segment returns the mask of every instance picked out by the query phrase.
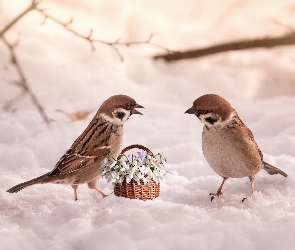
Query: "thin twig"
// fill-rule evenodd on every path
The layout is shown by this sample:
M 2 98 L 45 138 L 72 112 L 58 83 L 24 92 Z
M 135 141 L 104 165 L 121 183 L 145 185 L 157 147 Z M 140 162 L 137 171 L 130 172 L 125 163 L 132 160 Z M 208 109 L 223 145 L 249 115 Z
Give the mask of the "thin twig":
M 147 44 L 151 45 L 155 47 L 157 47 L 163 50 L 167 53 L 175 53 L 179 51 L 177 51 L 171 50 L 161 45 L 151 42 L 151 41 L 153 37 L 153 33 L 151 33 L 148 38 L 144 41 L 126 42 L 120 42 L 120 39 L 118 39 L 114 42 L 113 43 L 107 42 L 100 40 L 94 40 L 92 41 L 97 42 L 105 44 L 112 46 L 127 46 L 127 47 L 135 45 L 140 45 Z
M 50 123 L 50 120 L 46 114 L 43 108 L 39 102 L 37 98 L 30 87 L 28 83 L 18 60 L 15 53 L 14 49 L 17 45 L 18 42 L 11 44 L 6 40 L 4 36 L 1 39 L 8 48 L 10 52 L 11 56 L 11 61 L 15 66 L 17 71 L 20 78 L 19 82 L 18 83 L 20 87 L 21 85 L 22 91 L 28 93 L 34 105 L 36 106 L 39 113 L 42 117 L 44 121 L 48 124 Z
M 7 31 L 17 22 L 25 15 L 29 12 L 37 7 L 37 6 L 41 1 L 32 0 L 31 5 L 21 13 L 17 16 L 9 23 L 4 27 L 2 31 L 0 31 L 0 39 L 3 36 L 6 31 Z
M 281 26 L 288 30 L 288 32 L 295 32 L 294 28 L 291 26 L 281 22 L 281 21 L 274 19 L 271 20 L 276 24 Z

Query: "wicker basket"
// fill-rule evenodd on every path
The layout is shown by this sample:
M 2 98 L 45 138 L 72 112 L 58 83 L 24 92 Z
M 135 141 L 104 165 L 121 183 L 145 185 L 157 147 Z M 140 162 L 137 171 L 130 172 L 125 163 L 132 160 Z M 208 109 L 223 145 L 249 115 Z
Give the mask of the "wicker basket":
M 133 178 L 128 184 L 125 179 L 121 184 L 116 183 L 114 187 L 114 194 L 119 197 L 123 197 L 132 199 L 151 200 L 159 196 L 160 190 L 160 183 L 156 183 L 156 182 L 150 179 L 148 180 L 146 184 L 141 180 L 139 185 Z M 153 157 L 154 157 L 153 153 L 147 148 L 141 145 L 135 144 L 136 145 L 131 145 L 127 147 L 122 150 L 121 154 L 123 154 L 127 151 L 134 148 L 142 149 L 148 153 Z

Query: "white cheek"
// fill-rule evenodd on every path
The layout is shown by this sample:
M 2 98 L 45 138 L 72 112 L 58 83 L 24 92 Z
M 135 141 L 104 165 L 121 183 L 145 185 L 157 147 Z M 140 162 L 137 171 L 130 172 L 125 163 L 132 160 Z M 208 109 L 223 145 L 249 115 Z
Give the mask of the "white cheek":
M 126 114 L 122 120 L 118 119 L 119 120 L 124 124 L 129 118 L 130 117 L 130 113 L 129 112 L 127 113 Z
M 201 114 L 199 117 L 199 118 L 203 124 L 204 123 L 207 127 L 216 127 L 221 126 L 224 124 L 221 121 L 221 117 L 219 117 L 214 113 L 209 113 L 205 114 Z M 218 118 L 218 120 L 213 124 L 210 123 L 205 120 L 207 118 L 212 118 L 214 119 Z
M 104 114 L 100 114 L 101 117 L 108 122 L 112 123 L 116 123 L 116 119 L 114 118 L 109 117 L 109 116 Z
M 117 109 L 112 113 L 112 117 L 110 117 L 104 114 L 101 114 L 102 117 L 107 121 L 116 125 L 120 125 L 120 126 L 122 125 L 129 119 L 130 115 L 130 111 L 124 110 L 126 109 L 119 108 Z M 117 112 L 121 112 L 126 114 L 125 115 L 122 120 L 119 118 L 115 116 L 116 111 Z
M 129 119 L 130 115 L 130 111 L 127 110 L 122 108 L 120 108 L 116 109 L 113 113 L 113 117 L 118 120 L 118 122 L 123 124 Z M 120 112 L 125 114 L 125 115 L 122 120 L 118 118 L 115 116 L 115 112 Z

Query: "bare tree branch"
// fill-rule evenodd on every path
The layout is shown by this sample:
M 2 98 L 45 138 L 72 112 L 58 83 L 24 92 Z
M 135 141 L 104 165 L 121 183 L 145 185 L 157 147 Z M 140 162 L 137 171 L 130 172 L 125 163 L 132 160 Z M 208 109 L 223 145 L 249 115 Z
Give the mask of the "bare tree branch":
M 118 39 L 114 42 L 105 41 L 100 39 L 96 39 L 92 38 L 93 33 L 93 29 L 91 28 L 89 33 L 88 35 L 84 35 L 78 32 L 70 27 L 68 26 L 73 23 L 73 18 L 72 18 L 67 22 L 63 22 L 52 16 L 46 13 L 44 9 L 41 9 L 37 7 L 34 9 L 38 11 L 43 15 L 44 18 L 41 24 L 44 24 L 46 20 L 50 20 L 62 26 L 68 31 L 76 36 L 81 38 L 85 40 L 90 43 L 92 51 L 94 51 L 95 50 L 94 43 L 97 43 L 109 46 L 114 50 L 122 62 L 124 59 L 121 53 L 117 47 L 118 46 L 125 46 L 127 47 L 135 45 L 139 45 L 148 44 L 163 50 L 167 53 L 172 53 L 177 52 L 172 50 L 171 50 L 161 45 L 151 42 L 151 40 L 153 36 L 153 34 L 150 35 L 147 40 L 143 41 L 127 42 L 120 42 L 120 39 Z
M 16 82 L 17 86 L 18 86 L 22 89 L 21 93 L 12 100 L 8 101 L 4 106 L 4 109 L 10 109 L 14 102 L 18 101 L 27 93 L 28 93 L 33 103 L 44 120 L 48 124 L 50 121 L 43 108 L 36 97 L 36 96 L 31 89 L 26 79 L 22 69 L 19 62 L 17 58 L 14 50 L 18 43 L 11 44 L 5 39 L 4 34 L 16 23 L 24 16 L 32 10 L 35 10 L 42 14 L 44 18 L 41 24 L 44 24 L 48 19 L 64 27 L 68 31 L 76 36 L 81 38 L 89 42 L 92 50 L 96 50 L 94 44 L 97 43 L 107 45 L 111 47 L 116 53 L 119 57 L 121 61 L 123 61 L 123 57 L 120 51 L 117 46 L 127 46 L 143 44 L 149 44 L 164 50 L 168 53 L 174 52 L 160 45 L 151 42 L 152 34 L 146 41 L 138 42 L 120 42 L 120 39 L 118 39 L 114 42 L 109 42 L 92 38 L 93 32 L 92 27 L 87 35 L 81 34 L 70 27 L 73 21 L 73 17 L 67 22 L 64 23 L 54 17 L 47 14 L 46 9 L 37 7 L 42 0 L 31 0 L 31 4 L 21 13 L 17 16 L 3 28 L 0 32 L 0 38 L 8 48 L 10 52 L 11 56 L 11 63 L 15 66 L 17 71 L 19 75 L 20 80 Z
M 295 32 L 291 32 L 283 36 L 274 38 L 268 38 L 249 40 L 244 40 L 211 46 L 199 49 L 187 50 L 187 51 L 165 54 L 157 55 L 152 58 L 157 59 L 163 59 L 168 62 L 185 59 L 197 58 L 210 55 L 228 51 L 238 50 L 242 50 L 256 48 L 271 48 L 277 46 L 295 45 Z
M 21 87 L 21 91 L 14 99 L 10 100 L 5 104 L 3 108 L 7 110 L 9 110 L 13 104 L 15 102 L 21 99 L 26 93 L 29 94 L 30 98 L 45 122 L 48 124 L 50 121 L 46 114 L 45 113 L 43 108 L 39 102 L 35 95 L 32 91 L 26 79 L 15 53 L 14 48 L 18 45 L 18 41 L 13 44 L 11 44 L 5 39 L 4 34 L 16 23 L 24 16 L 29 12 L 32 10 L 34 10 L 41 1 L 33 0 L 32 0 L 31 5 L 21 13 L 17 16 L 0 31 L 0 37 L 9 50 L 11 55 L 11 61 L 12 63 L 15 67 L 17 71 L 20 78 L 20 80 L 16 82 L 17 86 Z
M 25 96 L 26 92 L 23 88 L 19 94 L 12 99 L 9 100 L 4 104 L 3 109 L 7 111 L 10 111 L 14 112 L 15 110 L 15 108 L 12 108 L 13 104 L 19 101 Z M 18 85 L 20 84 L 18 83 L 17 83 Z
M 8 48 L 10 52 L 11 56 L 11 61 L 15 66 L 17 71 L 20 78 L 18 85 L 22 88 L 22 92 L 20 96 L 19 97 L 23 95 L 24 92 L 28 93 L 34 105 L 36 106 L 39 113 L 42 117 L 44 121 L 48 124 L 49 124 L 50 120 L 45 113 L 43 108 L 39 102 L 35 95 L 31 89 L 26 79 L 22 69 L 16 56 L 14 49 L 17 45 L 17 43 L 13 44 L 11 44 L 6 40 L 4 36 L 0 39 L 2 39 L 4 43 Z M 8 105 L 8 103 L 6 106 L 7 109 Z

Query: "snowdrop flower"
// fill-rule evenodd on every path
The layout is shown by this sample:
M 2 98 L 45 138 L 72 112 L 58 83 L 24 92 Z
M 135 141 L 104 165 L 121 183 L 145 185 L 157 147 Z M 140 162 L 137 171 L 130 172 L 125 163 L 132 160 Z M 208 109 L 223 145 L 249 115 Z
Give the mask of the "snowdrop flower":
M 131 167 L 127 170 L 127 174 L 131 176 L 133 176 L 134 172 L 135 172 L 135 168 Z
M 100 162 L 101 166 L 107 166 L 108 164 L 108 160 L 109 159 L 105 158 Z
M 153 173 L 151 169 L 149 167 L 147 170 L 147 173 L 146 173 L 151 180 L 153 176 Z
M 162 165 L 164 168 L 168 168 L 168 165 L 166 161 L 163 161 Z
M 101 174 L 109 183 L 112 179 L 114 184 L 121 184 L 125 179 L 128 184 L 133 178 L 139 184 L 141 180 L 145 185 L 150 178 L 151 179 L 158 183 L 163 179 L 167 172 L 165 169 L 169 166 L 166 161 L 162 154 L 158 154 L 153 157 L 145 152 L 146 151 L 137 152 L 137 155 L 134 154 L 130 155 L 123 155 L 115 162 L 110 162 L 105 158 L 101 163 Z
M 140 180 L 138 176 L 135 174 L 133 177 L 134 181 L 135 180 L 138 184 Z
M 135 161 L 133 166 L 135 167 L 133 168 L 137 168 L 139 166 L 137 161 Z
M 127 166 L 126 161 L 123 161 L 121 165 L 123 168 L 127 170 L 128 167 Z
M 125 176 L 120 176 L 119 180 L 119 184 L 122 184 L 123 180 L 124 182 Z
M 112 181 L 113 179 L 111 175 L 109 175 L 107 179 L 107 181 L 108 183 Z
M 126 182 L 128 183 L 132 180 L 133 176 L 134 175 L 127 175 L 126 178 Z
M 148 181 L 148 179 L 144 177 L 141 178 L 145 185 Z

